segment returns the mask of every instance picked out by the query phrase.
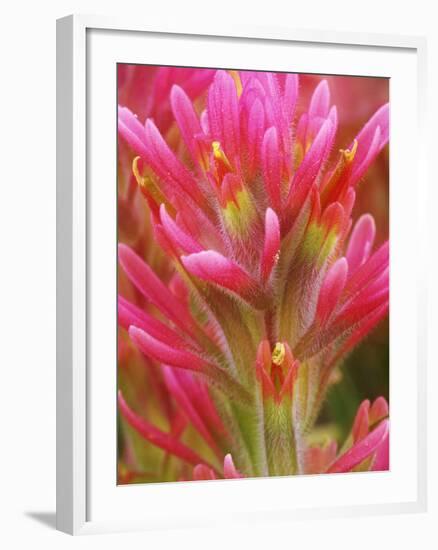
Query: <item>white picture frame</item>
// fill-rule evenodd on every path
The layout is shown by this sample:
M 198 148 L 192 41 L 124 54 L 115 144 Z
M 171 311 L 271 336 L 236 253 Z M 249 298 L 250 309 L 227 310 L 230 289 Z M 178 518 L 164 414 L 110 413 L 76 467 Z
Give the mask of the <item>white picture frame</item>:
M 193 525 L 205 525 L 233 518 L 225 514 L 212 518 L 191 514 L 190 506 L 213 491 L 219 503 L 231 493 L 227 483 L 194 483 L 184 496 L 189 506 L 179 518 L 176 510 L 165 510 L 165 498 L 178 498 L 170 488 L 158 483 L 151 489 L 157 509 L 154 517 L 117 516 L 117 506 L 94 517 L 90 512 L 96 502 L 110 499 L 101 485 L 93 487 L 93 495 L 102 490 L 101 496 L 90 498 L 90 491 L 95 475 L 93 441 L 96 431 L 93 427 L 99 420 L 99 414 L 95 414 L 96 386 L 93 369 L 98 370 L 95 353 L 91 348 L 92 337 L 90 315 L 94 284 L 90 268 L 90 254 L 97 249 L 90 239 L 100 238 L 93 229 L 95 215 L 93 191 L 90 183 L 95 176 L 90 161 L 92 142 L 90 136 L 91 116 L 90 104 L 94 53 L 107 46 L 114 36 L 128 33 L 137 40 L 146 37 L 183 42 L 195 39 L 207 42 L 220 39 L 223 44 L 237 40 L 242 45 L 278 47 L 293 44 L 309 47 L 313 45 L 323 48 L 362 48 L 375 56 L 390 51 L 411 56 L 415 81 L 413 85 L 412 122 L 417 140 L 411 152 L 411 169 L 416 179 L 411 191 L 414 203 L 416 224 L 413 229 L 417 242 L 425 244 L 425 217 L 420 214 L 427 211 L 424 166 L 425 77 L 426 49 L 425 39 L 413 37 L 292 30 L 283 28 L 179 29 L 177 25 L 156 29 L 137 21 L 90 16 L 70 16 L 57 21 L 57 526 L 59 530 L 74 534 Z M 426 329 L 426 293 L 423 244 L 415 251 L 419 257 L 409 283 L 415 278 L 417 284 L 408 286 L 410 305 L 416 313 L 415 332 L 417 336 L 409 351 L 415 359 L 415 400 L 415 444 L 411 462 L 412 485 L 407 492 L 410 496 L 399 500 L 383 497 L 381 501 L 373 503 L 352 498 L 352 504 L 326 505 L 323 500 L 313 506 L 300 507 L 281 500 L 276 509 L 248 507 L 243 514 L 231 514 L 236 521 L 248 520 L 298 518 L 422 511 L 426 509 Z M 247 502 L 252 502 L 260 487 L 274 496 L 285 479 L 268 479 L 244 481 Z M 105 44 L 101 45 L 91 37 L 94 30 L 105 34 Z M 101 392 L 109 392 L 115 379 L 114 372 Z M 341 483 L 341 475 L 338 480 L 327 481 L 327 491 Z M 109 217 L 115 209 L 110 196 L 102 206 L 109 205 Z M 152 53 L 146 49 L 140 52 L 146 64 Z M 112 428 L 111 420 L 104 436 L 109 441 Z M 108 246 L 115 245 L 115 233 L 111 233 Z M 311 479 L 301 478 L 300 485 L 312 483 Z M 318 483 L 326 483 L 325 479 L 333 476 L 320 476 Z M 111 298 L 112 285 L 104 288 Z M 133 488 L 137 496 L 142 487 Z M 105 174 L 111 177 L 112 165 Z M 114 102 L 115 90 L 109 93 Z M 160 509 L 160 493 L 164 502 Z M 127 45 L 126 56 L 132 50 Z

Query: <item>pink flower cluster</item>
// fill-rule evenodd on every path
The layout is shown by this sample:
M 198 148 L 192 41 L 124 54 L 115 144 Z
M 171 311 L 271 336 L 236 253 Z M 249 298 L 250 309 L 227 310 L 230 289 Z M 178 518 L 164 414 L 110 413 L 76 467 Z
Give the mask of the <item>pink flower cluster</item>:
M 389 244 L 374 247 L 376 225 L 370 213 L 352 219 L 358 185 L 389 139 L 389 105 L 382 105 L 344 149 L 334 150 L 338 127 L 337 107 L 331 105 L 329 83 L 321 79 L 304 109 L 300 104 L 299 75 L 258 72 L 161 68 L 152 84 L 144 121 L 123 104 L 119 109 L 120 157 L 129 160 L 128 195 L 119 199 L 119 214 L 125 227 L 135 223 L 145 229 L 140 242 L 119 245 L 119 259 L 123 278 L 118 308 L 122 352 L 132 348 L 149 369 L 154 406 L 131 407 L 124 391 L 118 395 L 122 421 L 149 444 L 161 449 L 161 464 L 172 456 L 168 479 L 207 479 L 387 469 L 389 458 L 388 406 L 384 398 L 361 403 L 350 436 L 339 453 L 336 442 L 329 438 L 324 445 L 313 445 L 310 437 L 329 388 L 336 382 L 336 372 L 343 359 L 387 315 L 389 300 Z M 125 470 L 137 471 L 132 445 L 125 457 Z M 133 206 L 137 188 L 145 204 Z

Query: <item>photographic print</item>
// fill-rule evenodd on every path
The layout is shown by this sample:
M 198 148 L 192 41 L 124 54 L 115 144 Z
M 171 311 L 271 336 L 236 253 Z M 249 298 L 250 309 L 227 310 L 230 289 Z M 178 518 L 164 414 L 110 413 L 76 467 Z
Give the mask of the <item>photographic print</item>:
M 118 397 L 118 484 L 234 479 L 262 477 L 383 471 L 389 470 L 389 78 L 262 72 L 241 70 L 117 64 L 118 127 L 118 220 Z

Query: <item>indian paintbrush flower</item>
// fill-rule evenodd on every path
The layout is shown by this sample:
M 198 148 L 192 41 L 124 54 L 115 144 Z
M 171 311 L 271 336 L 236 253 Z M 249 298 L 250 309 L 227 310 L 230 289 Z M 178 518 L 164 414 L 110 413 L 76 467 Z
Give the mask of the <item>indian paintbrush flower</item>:
M 312 445 L 308 439 L 342 359 L 387 315 L 389 299 L 389 242 L 374 249 L 376 228 L 373 217 L 367 213 L 352 221 L 357 185 L 389 139 L 389 105 L 381 106 L 352 141 L 337 152 L 333 151 L 338 124 L 337 108 L 330 105 L 330 91 L 325 79 L 317 85 L 306 111 L 298 112 L 299 75 L 217 70 L 210 78 L 204 110 L 199 111 L 183 87 L 172 85 L 168 98 L 178 132 L 167 123 L 163 135 L 150 117 L 143 123 L 127 107 L 119 106 L 119 133 L 134 154 L 131 171 L 149 208 L 154 241 L 164 253 L 168 267 L 166 277 L 161 277 L 127 244 L 119 244 L 119 263 L 139 299 L 118 298 L 119 325 L 142 356 L 154 365 L 160 395 L 166 395 L 169 422 L 166 430 L 130 407 L 122 392 L 118 394 L 121 416 L 142 438 L 177 458 L 174 479 L 212 479 L 378 469 L 388 469 L 388 405 L 383 398 L 361 404 L 350 435 L 339 453 L 335 441 L 327 441 L 324 446 Z M 181 436 L 189 424 L 204 444 L 192 445 Z

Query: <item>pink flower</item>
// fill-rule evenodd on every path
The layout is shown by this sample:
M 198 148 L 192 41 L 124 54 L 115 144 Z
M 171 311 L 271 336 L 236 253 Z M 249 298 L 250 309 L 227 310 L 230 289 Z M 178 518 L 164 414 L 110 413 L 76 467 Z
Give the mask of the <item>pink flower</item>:
M 118 400 L 123 417 L 143 438 L 194 469 L 181 466 L 177 479 L 208 479 L 388 468 L 388 410 L 383 398 L 360 406 L 348 449 L 337 455 L 335 442 L 323 448 L 313 447 L 307 441 L 333 378 L 334 369 L 387 313 L 389 300 L 389 242 L 374 249 L 376 227 L 371 215 L 365 214 L 352 224 L 356 189 L 372 162 L 387 144 L 389 134 L 388 105 L 382 105 L 345 149 L 333 153 L 338 123 L 336 106 L 331 106 L 327 81 L 318 83 L 306 111 L 298 114 L 298 74 L 279 78 L 273 73 L 217 71 L 208 89 L 204 110 L 199 115 L 188 92 L 175 83 L 170 90 L 170 103 L 180 136 L 177 155 L 151 118 L 142 123 L 127 107 L 119 107 L 119 133 L 135 154 L 134 173 L 149 208 L 154 239 L 164 253 L 168 267 L 167 276 L 160 276 L 135 252 L 125 244 L 119 246 L 119 261 L 123 272 L 141 297 L 140 305 L 121 297 L 119 303 L 119 321 L 135 348 L 159 369 L 159 379 L 171 400 L 172 411 L 175 406 L 203 442 L 194 448 L 181 441 L 180 434 L 162 430 L 131 409 L 121 393 Z

